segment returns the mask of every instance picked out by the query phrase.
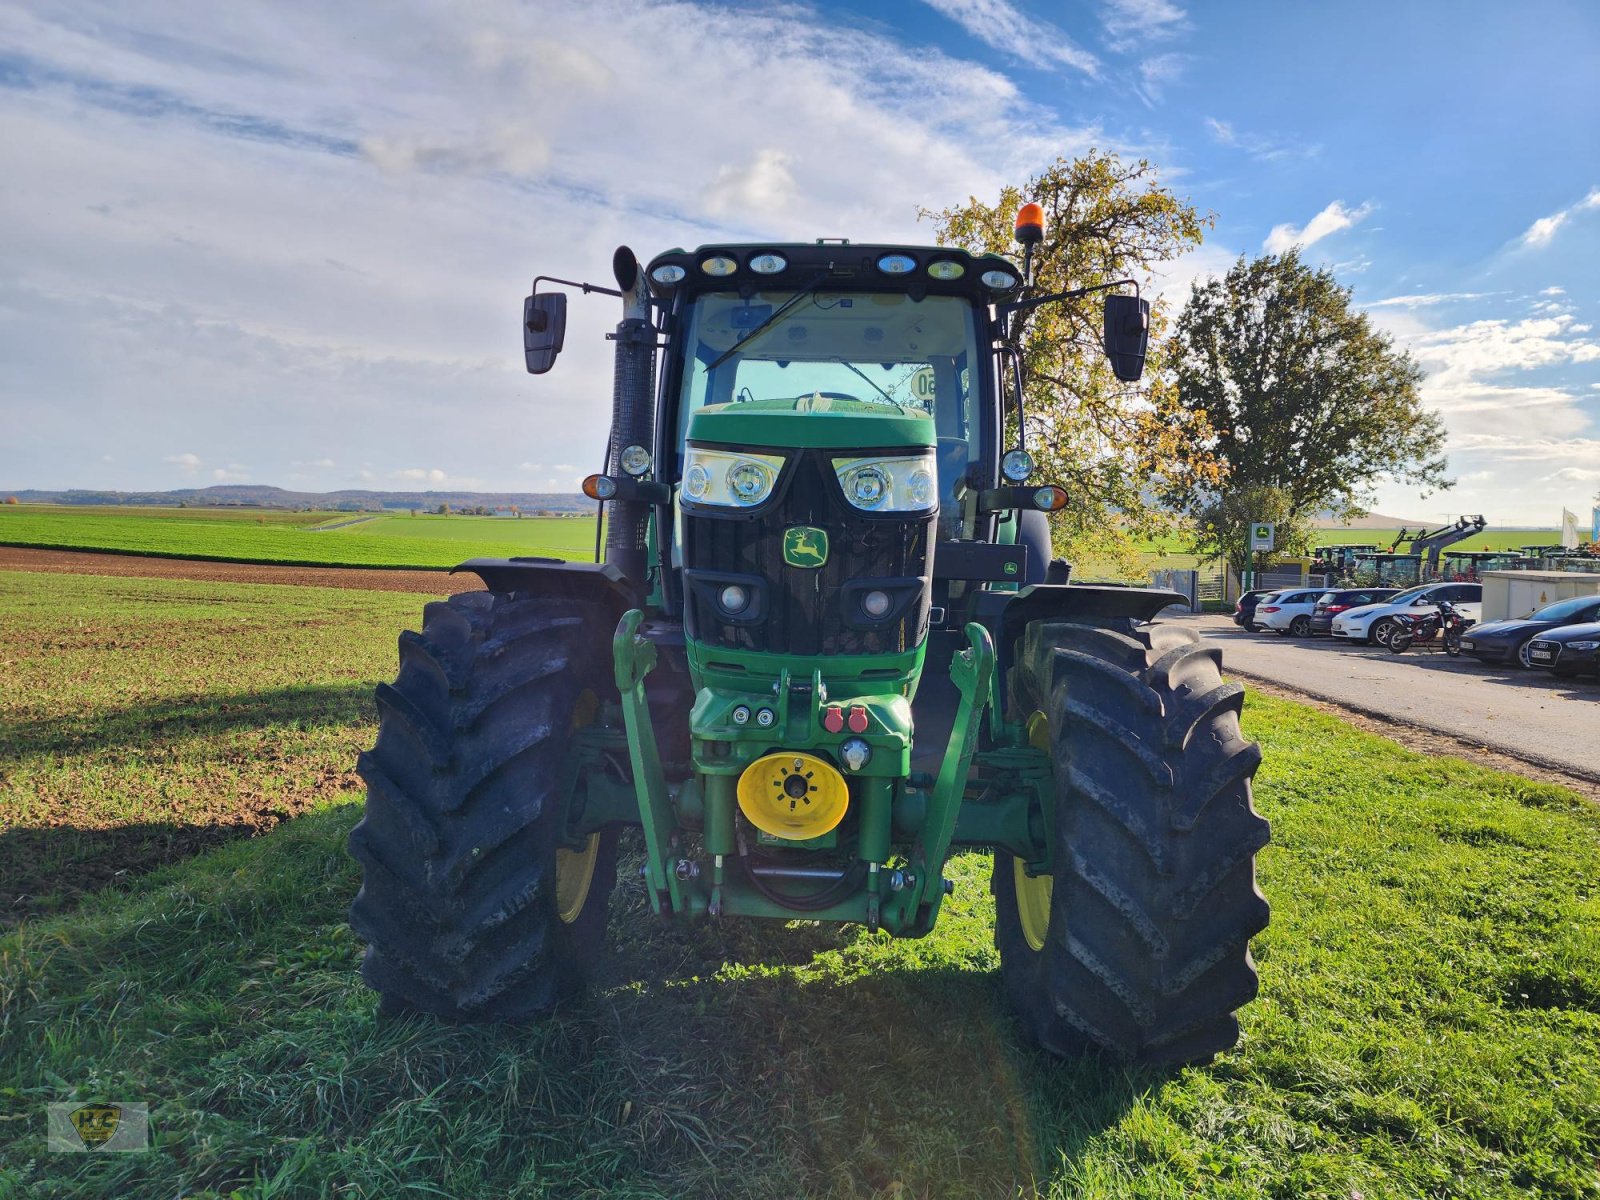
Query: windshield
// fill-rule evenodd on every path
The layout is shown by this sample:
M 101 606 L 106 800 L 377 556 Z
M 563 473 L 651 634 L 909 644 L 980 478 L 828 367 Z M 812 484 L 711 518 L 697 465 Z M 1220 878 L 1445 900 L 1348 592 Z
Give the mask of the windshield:
M 941 537 L 960 537 L 975 519 L 975 495 L 962 488 L 970 464 L 980 460 L 976 339 L 971 304 L 957 297 L 928 296 L 919 301 L 901 293 L 819 292 L 763 291 L 746 298 L 732 292 L 704 294 L 694 301 L 686 329 L 678 427 L 680 445 L 693 412 L 704 405 L 813 397 L 899 405 L 931 413 L 934 417 L 941 499 Z
M 1550 604 L 1534 612 L 1529 619 L 1541 621 L 1563 621 L 1585 613 L 1597 603 L 1596 597 L 1590 596 L 1566 600 Z

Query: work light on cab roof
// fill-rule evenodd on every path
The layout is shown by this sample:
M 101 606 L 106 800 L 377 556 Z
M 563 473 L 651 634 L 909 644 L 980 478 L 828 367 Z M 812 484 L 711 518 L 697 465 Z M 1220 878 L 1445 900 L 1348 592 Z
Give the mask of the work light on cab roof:
M 528 369 L 549 371 L 564 344 L 567 288 L 620 299 L 607 457 L 581 486 L 602 513 L 594 562 L 478 559 L 466 564 L 487 586 L 427 607 L 422 634 L 402 637 L 400 677 L 379 689 L 379 742 L 358 764 L 369 787 L 366 817 L 350 837 L 366 875 L 351 920 L 370 948 L 363 972 L 389 1007 L 459 1020 L 528 1020 L 577 990 L 602 947 L 622 828 L 639 829 L 643 864 L 630 881 L 652 913 L 678 920 L 823 920 L 919 938 L 939 921 L 954 852 L 990 852 L 1003 986 L 1025 1036 L 1058 1054 L 1098 1048 L 1146 1062 L 1192 1061 L 1228 1047 L 1237 1033 L 1233 1009 L 1255 991 L 1247 941 L 1266 921 L 1251 862 L 1266 833 L 1249 800 L 1257 750 L 1238 733 L 1240 691 L 1187 631 L 1149 623 L 1179 596 L 1162 590 L 1078 584 L 1053 550 L 1049 515 L 1069 503 L 1067 489 L 1033 477 L 1025 370 L 1029 314 L 1105 292 L 1104 346 L 1120 379 L 1142 371 L 1148 312 L 1132 279 L 1044 296 L 1031 287 L 1031 251 L 1044 240 L 1043 209 L 1030 202 L 1017 215 L 1024 262 L 968 249 L 838 240 L 666 249 L 643 267 L 626 247 L 613 256 L 613 286 L 539 277 L 523 306 Z

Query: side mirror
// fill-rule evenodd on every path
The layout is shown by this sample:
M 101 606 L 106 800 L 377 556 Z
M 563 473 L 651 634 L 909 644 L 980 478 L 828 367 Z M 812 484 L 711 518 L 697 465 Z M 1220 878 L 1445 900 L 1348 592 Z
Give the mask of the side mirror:
M 524 343 L 527 372 L 540 375 L 550 370 L 563 347 L 567 310 L 567 297 L 564 293 L 555 292 L 528 296 L 524 303 Z
M 1135 296 L 1108 293 L 1104 300 L 1104 346 L 1116 377 L 1123 382 L 1136 382 L 1142 377 L 1149 334 L 1149 303 Z

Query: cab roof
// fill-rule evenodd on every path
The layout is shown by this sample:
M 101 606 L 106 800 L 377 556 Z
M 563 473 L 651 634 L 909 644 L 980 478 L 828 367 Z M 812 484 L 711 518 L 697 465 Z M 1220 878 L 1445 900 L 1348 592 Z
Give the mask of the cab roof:
M 997 254 L 973 255 L 957 247 L 870 243 L 854 244 L 842 239 L 821 239 L 810 243 L 722 243 L 702 245 L 691 251 L 679 247 L 656 255 L 645 269 L 650 290 L 659 299 L 666 300 L 676 293 L 752 289 L 791 290 L 819 281 L 831 290 L 857 289 L 966 296 L 987 303 L 1000 303 L 1021 293 L 1021 270 L 1007 258 Z

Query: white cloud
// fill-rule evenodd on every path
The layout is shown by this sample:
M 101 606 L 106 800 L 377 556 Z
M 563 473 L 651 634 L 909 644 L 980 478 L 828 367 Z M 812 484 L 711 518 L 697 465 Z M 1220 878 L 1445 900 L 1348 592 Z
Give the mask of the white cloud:
M 1550 296 L 1562 296 L 1567 294 L 1564 288 L 1557 286 L 1553 286 L 1543 289 L 1540 293 L 1541 295 Z
M 1365 303 L 1363 307 L 1369 309 L 1391 307 L 1413 309 L 1484 298 L 1488 293 L 1455 292 L 1457 293 L 1429 293 L 1401 295 Z
M 1035 104 L 1001 71 L 802 7 L 608 1 L 579 5 L 487 0 L 461 9 L 409 8 L 403 23 L 368 5 L 284 5 L 252 0 L 221 6 L 81 0 L 70 8 L 0 6 L 0 39 L 29 53 L 0 107 L 0 220 L 8 232 L 0 299 L 0 473 L 17 486 L 162 486 L 178 465 L 161 463 L 178 443 L 194 450 L 196 470 L 248 456 L 255 478 L 272 482 L 314 454 L 362 466 L 374 482 L 421 461 L 469 462 L 496 487 L 527 479 L 517 464 L 532 456 L 587 461 L 605 437 L 606 405 L 567 403 L 567 396 L 608 394 L 614 305 L 603 297 L 574 297 L 559 381 L 526 377 L 516 350 L 517 304 L 535 273 L 606 282 L 611 249 L 624 240 L 643 253 L 726 238 L 926 240 L 915 210 L 963 202 L 1108 138 Z M 1095 59 L 1011 5 L 953 5 L 971 21 L 999 18 L 999 36 L 1027 36 L 1045 62 L 1091 72 Z M 95 462 L 109 439 L 120 446 L 117 478 Z M 749 113 L 785 113 L 783 139 Z M 721 173 L 722 206 L 706 193 Z M 37 395 L 73 398 L 39 407 Z
M 1373 209 L 1372 203 L 1364 203 L 1355 209 L 1347 208 L 1341 201 L 1335 200 L 1318 213 L 1301 229 L 1287 223 L 1275 225 L 1262 245 L 1268 253 L 1280 254 L 1296 246 L 1307 247 L 1335 233 L 1353 226 L 1366 218 Z
M 990 46 L 1038 68 L 1066 67 L 1094 75 L 1098 73 L 1098 63 L 1094 56 L 1076 45 L 1057 29 L 1027 16 L 1006 0 L 923 0 L 928 5 L 959 25 L 967 32 Z
M 1521 235 L 1520 242 L 1526 248 L 1541 248 L 1549 244 L 1574 215 L 1586 211 L 1600 209 L 1600 186 L 1593 189 L 1581 200 L 1568 207 L 1548 216 L 1539 218 Z
M 1147 43 L 1173 38 L 1189 28 L 1186 11 L 1170 0 L 1105 0 L 1100 14 L 1112 49 L 1121 52 L 1129 51 Z
M 1139 64 L 1138 74 L 1139 78 L 1138 92 L 1148 105 L 1160 99 L 1166 87 L 1181 77 L 1189 59 L 1188 55 L 1172 52 L 1143 59 Z
M 1236 128 L 1232 123 L 1208 116 L 1203 123 L 1212 140 L 1224 146 L 1241 150 L 1257 161 L 1272 162 L 1292 157 L 1312 158 L 1320 153 L 1321 147 L 1315 144 L 1302 145 L 1292 140 L 1243 132 Z
M 570 472 L 578 469 L 574 466 L 569 464 L 556 464 L 550 469 L 556 472 Z
M 429 469 L 419 468 L 406 468 L 393 472 L 394 477 L 399 479 L 430 483 L 436 485 L 445 483 L 448 477 L 443 470 L 436 468 Z
M 250 473 L 248 468 L 240 464 L 230 464 L 226 467 L 221 467 L 213 469 L 212 476 L 215 481 L 220 483 L 237 482 L 243 482 L 249 479 Z
M 539 463 L 524 462 L 519 465 L 519 470 L 530 472 L 541 472 L 545 470 L 544 465 Z
M 179 467 L 183 474 L 192 475 L 201 467 L 202 461 L 199 456 L 191 452 L 180 453 L 163 457 L 164 462 Z

